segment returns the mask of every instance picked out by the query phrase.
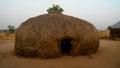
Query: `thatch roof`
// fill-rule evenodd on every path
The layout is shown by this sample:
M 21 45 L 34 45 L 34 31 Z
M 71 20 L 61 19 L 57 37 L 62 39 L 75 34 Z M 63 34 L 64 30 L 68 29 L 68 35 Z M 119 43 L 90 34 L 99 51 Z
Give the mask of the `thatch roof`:
M 112 25 L 113 30 L 114 28 L 116 29 L 120 29 L 120 21 L 116 23 L 117 24 Z
M 96 52 L 99 46 L 99 38 L 98 33 L 95 27 L 90 23 L 84 20 L 69 16 L 61 14 L 46 14 L 42 15 L 35 17 L 29 19 L 20 25 L 20 26 L 16 31 L 15 48 L 16 54 L 24 56 L 37 56 L 43 58 L 51 58 L 58 57 L 62 56 L 61 51 L 61 40 L 66 39 L 64 38 L 70 39 L 72 40 L 72 44 L 70 54 L 72 56 L 74 56 L 86 54 L 91 54 Z

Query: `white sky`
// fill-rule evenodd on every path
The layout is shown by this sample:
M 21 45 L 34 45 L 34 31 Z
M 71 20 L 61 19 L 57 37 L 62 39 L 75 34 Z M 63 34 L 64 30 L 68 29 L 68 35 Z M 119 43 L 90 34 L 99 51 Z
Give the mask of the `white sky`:
M 90 22 L 98 29 L 104 30 L 105 29 L 110 25 L 112 25 L 118 22 L 119 20 L 120 22 L 120 0 L 0 0 L 0 29 L 7 29 L 8 27 L 6 26 L 11 25 L 15 26 L 16 29 L 20 24 L 26 20 L 31 17 L 37 16 L 42 14 L 46 14 L 47 12 L 46 10 L 54 4 L 56 5 L 60 5 L 64 10 L 63 14 L 65 14 L 76 17 L 86 20 Z

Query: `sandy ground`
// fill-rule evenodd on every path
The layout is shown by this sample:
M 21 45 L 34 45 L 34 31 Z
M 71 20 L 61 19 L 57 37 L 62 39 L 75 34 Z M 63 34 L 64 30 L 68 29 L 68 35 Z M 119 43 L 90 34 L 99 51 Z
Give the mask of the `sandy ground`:
M 5 41 L 0 41 L 0 68 L 120 68 L 120 41 L 103 40 L 100 40 L 100 47 L 97 53 L 91 56 L 93 57 L 91 59 L 90 56 L 82 56 L 74 57 L 68 56 L 64 56 L 60 58 L 52 59 L 44 59 L 32 58 L 28 58 L 18 57 L 14 55 L 14 40 L 3 40 Z

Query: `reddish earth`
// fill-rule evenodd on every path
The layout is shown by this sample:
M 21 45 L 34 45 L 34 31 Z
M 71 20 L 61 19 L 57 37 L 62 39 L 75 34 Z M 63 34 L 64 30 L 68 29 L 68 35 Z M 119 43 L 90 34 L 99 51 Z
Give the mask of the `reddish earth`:
M 32 58 L 28 58 L 18 57 L 14 55 L 14 40 L 1 40 L 0 43 L 0 68 L 120 68 L 120 41 L 103 40 L 100 40 L 100 47 L 97 53 L 91 56 L 93 57 L 91 59 L 90 56 L 80 56 L 74 57 L 68 56 L 64 56 L 60 58 L 50 59 L 44 59 Z

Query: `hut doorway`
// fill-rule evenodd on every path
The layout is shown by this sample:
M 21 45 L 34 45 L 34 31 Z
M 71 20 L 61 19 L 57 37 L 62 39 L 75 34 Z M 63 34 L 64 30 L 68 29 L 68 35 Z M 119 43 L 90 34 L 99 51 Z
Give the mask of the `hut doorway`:
M 61 51 L 62 55 L 70 55 L 72 43 L 71 44 L 72 40 L 73 39 L 64 39 L 62 40 L 61 41 Z

